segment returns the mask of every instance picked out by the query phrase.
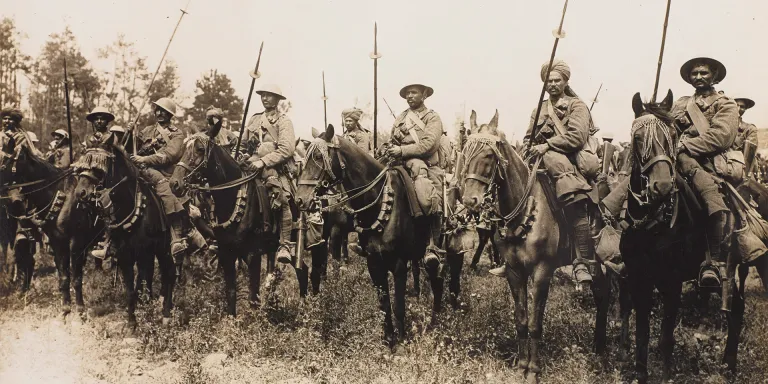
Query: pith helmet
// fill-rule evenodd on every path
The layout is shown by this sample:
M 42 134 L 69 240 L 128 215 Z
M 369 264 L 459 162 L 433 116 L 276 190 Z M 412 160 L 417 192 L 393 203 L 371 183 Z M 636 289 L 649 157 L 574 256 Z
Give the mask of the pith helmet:
M 431 87 L 418 83 L 412 83 L 414 84 L 409 84 L 400 89 L 399 95 L 403 98 L 406 98 L 406 92 L 409 87 L 416 86 L 422 87 L 424 89 L 425 97 L 429 97 L 433 95 L 434 91 Z
M 726 76 L 726 69 L 724 65 L 719 61 L 711 58 L 705 57 L 692 58 L 694 59 L 689 60 L 681 66 L 680 73 L 682 77 L 686 82 L 690 84 L 690 74 L 692 70 L 696 65 L 703 64 L 708 65 L 712 70 L 717 72 L 717 76 L 714 80 L 714 83 L 720 83 Z
M 171 99 L 167 98 L 164 97 L 152 102 L 155 106 L 160 108 L 170 113 L 172 116 L 176 116 L 176 105 Z
M 286 97 L 284 96 L 280 87 L 274 84 L 266 84 L 258 89 L 256 92 L 257 94 L 262 95 L 266 93 L 273 94 L 277 96 L 281 99 L 286 99 Z
M 52 131 L 52 135 L 59 135 L 65 138 L 69 138 L 69 136 L 68 132 L 62 129 L 58 129 L 53 132 Z
M 106 116 L 109 122 L 113 121 L 116 117 L 106 108 L 101 106 L 97 106 L 86 116 L 86 120 L 90 121 L 92 122 L 95 117 L 101 114 Z

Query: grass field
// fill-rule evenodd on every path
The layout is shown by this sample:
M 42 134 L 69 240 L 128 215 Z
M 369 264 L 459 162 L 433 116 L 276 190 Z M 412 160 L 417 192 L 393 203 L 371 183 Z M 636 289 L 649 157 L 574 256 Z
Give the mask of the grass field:
M 516 383 L 522 380 L 513 367 L 516 351 L 512 301 L 505 280 L 488 276 L 485 264 L 479 273 L 466 273 L 462 278 L 464 310 L 445 310 L 435 327 L 428 329 L 431 294 L 424 280 L 421 297 L 409 297 L 407 306 L 408 338 L 393 351 L 383 346 L 377 300 L 362 258 L 339 269 L 332 268 L 318 295 L 300 301 L 293 272 L 288 272 L 276 292 L 278 301 L 258 311 L 247 308 L 245 276 L 240 271 L 239 284 L 238 318 L 223 316 L 223 285 L 220 278 L 210 283 L 198 279 L 200 270 L 193 268 L 188 284 L 176 289 L 172 326 L 161 326 L 160 302 L 155 298 L 138 306 L 139 325 L 135 336 L 126 332 L 121 284 L 114 288 L 111 274 L 87 270 L 85 281 L 86 302 L 89 309 L 84 321 L 74 315 L 59 317 L 56 275 L 49 256 L 38 257 L 38 274 L 28 295 L 20 296 L 4 281 L 0 287 L 0 383 L 42 382 L 73 383 L 339 383 Z M 724 324 L 716 310 L 718 303 L 713 299 L 706 315 L 694 310 L 692 292 L 686 293 L 677 331 L 675 383 L 768 382 L 768 301 L 757 281 L 750 281 L 747 296 L 746 320 L 741 343 L 738 377 L 729 377 L 719 363 L 724 344 Z M 575 293 L 567 279 L 560 279 L 552 286 L 545 317 L 542 383 L 609 383 L 632 382 L 633 365 L 617 361 L 619 327 L 616 304 L 609 323 L 609 352 L 605 361 L 591 353 L 595 309 L 590 294 Z M 659 321 L 654 310 L 650 361 L 653 382 L 660 379 L 660 357 L 657 350 Z

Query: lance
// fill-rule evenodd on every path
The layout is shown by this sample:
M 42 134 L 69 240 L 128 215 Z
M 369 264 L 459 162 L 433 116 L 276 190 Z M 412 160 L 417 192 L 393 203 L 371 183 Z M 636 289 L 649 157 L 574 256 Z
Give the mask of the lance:
M 256 79 L 260 77 L 260 73 L 258 71 L 260 65 L 260 61 L 264 43 L 262 42 L 259 51 L 254 71 L 250 75 L 252 78 L 248 95 L 246 103 L 244 109 L 244 114 L 241 122 L 241 126 L 234 154 L 232 155 L 236 158 L 238 156 L 242 138 L 245 129 L 246 121 L 248 114 L 249 107 L 254 89 Z
M 546 86 L 549 79 L 550 73 L 556 53 L 558 44 L 561 38 L 565 38 L 565 34 L 562 28 L 563 26 L 565 16 L 568 3 L 568 0 L 565 0 L 559 27 L 554 33 L 555 39 L 547 69 L 541 91 L 533 121 L 534 127 L 534 131 L 528 144 L 528 148 L 530 148 L 537 132 L 536 127 L 538 124 L 538 119 L 540 115 L 544 96 L 546 92 Z
M 181 14 L 174 29 L 163 54 L 153 75 L 150 82 L 142 102 L 141 106 L 138 110 L 138 112 L 133 124 L 132 129 L 131 136 L 134 136 L 134 140 L 132 140 L 133 145 L 133 154 L 136 155 L 136 147 L 135 132 L 138 121 L 141 115 L 141 112 L 145 106 L 156 77 L 163 63 L 174 37 L 183 18 L 188 13 L 186 9 L 187 9 L 191 0 L 188 1 L 184 9 L 180 9 Z M 128 136 L 127 134 L 124 139 L 127 140 Z
M 596 102 L 598 102 L 598 97 L 601 90 L 603 84 L 601 83 L 599 88 L 590 106 L 589 111 L 591 112 L 593 107 Z
M 327 118 L 327 102 L 328 98 L 326 95 L 325 80 L 324 75 L 324 71 L 322 71 L 323 92 L 323 98 L 322 98 L 324 106 L 324 127 L 326 128 L 328 127 Z
M 670 10 L 671 4 L 671 0 L 667 0 L 667 4 L 665 18 L 663 26 L 663 31 L 660 52 L 658 61 L 654 87 L 651 102 L 655 103 L 657 95 L 658 88 L 660 77 L 660 73 L 662 65 L 663 55 L 665 46 L 665 42 L 668 24 Z
M 393 117 L 393 118 L 397 119 L 397 118 L 393 111 L 389 105 L 385 98 L 383 98 L 384 101 L 390 112 Z
M 73 161 L 73 151 L 72 144 L 73 138 L 72 134 L 71 117 L 71 112 L 69 94 L 68 75 L 67 71 L 66 54 L 66 50 L 63 57 L 64 71 L 65 100 L 66 104 L 67 125 L 69 138 L 68 142 L 69 152 L 69 161 L 71 165 Z
M 377 86 L 377 79 L 378 59 L 382 57 L 382 55 L 378 53 L 377 44 L 377 24 L 375 21 L 374 28 L 374 51 L 370 54 L 370 58 L 374 60 L 374 102 L 373 100 L 374 107 L 373 116 L 374 150 L 378 149 L 377 148 L 377 121 L 378 109 Z

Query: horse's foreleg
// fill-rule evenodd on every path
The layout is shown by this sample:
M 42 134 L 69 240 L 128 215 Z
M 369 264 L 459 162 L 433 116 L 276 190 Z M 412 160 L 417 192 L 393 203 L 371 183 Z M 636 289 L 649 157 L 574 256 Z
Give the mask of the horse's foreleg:
M 171 311 L 173 307 L 173 293 L 176 280 L 174 261 L 166 244 L 164 243 L 161 249 L 156 250 L 157 258 L 161 276 L 161 293 L 163 297 L 163 307 L 162 312 L 164 324 L 169 324 L 171 316 Z M 155 259 L 151 259 L 153 264 Z M 154 269 L 154 264 L 151 268 Z
M 418 260 L 414 260 L 410 262 L 411 271 L 413 280 L 413 291 L 409 294 L 413 297 L 419 297 L 421 292 L 420 288 L 420 284 L 421 280 L 420 281 L 421 271 L 420 264 Z
M 609 307 L 610 303 L 611 287 L 610 281 L 607 274 L 603 273 L 602 268 L 599 264 L 595 271 L 594 279 L 591 288 L 597 309 L 594 336 L 594 350 L 596 354 L 601 355 L 605 354 L 607 339 L 607 323 Z
M 137 291 L 139 294 L 140 301 L 149 303 L 152 299 L 152 284 L 154 277 L 154 253 L 151 248 L 146 249 L 138 249 L 134 251 L 134 256 L 138 263 L 138 272 L 139 270 L 137 285 Z
M 310 276 L 313 294 L 318 294 L 319 292 L 322 278 L 326 276 L 328 260 L 328 250 L 326 245 L 320 244 L 310 249 L 312 260 L 312 270 Z
M 653 291 L 650 282 L 638 276 L 636 281 L 631 282 L 632 286 L 631 297 L 636 313 L 636 340 L 635 363 L 635 368 L 638 384 L 646 383 L 648 379 L 648 348 L 650 337 L 650 315 L 652 303 L 652 297 Z
M 661 326 L 661 337 L 659 345 L 662 355 L 663 364 L 662 379 L 665 382 L 672 379 L 673 361 L 673 353 L 675 341 L 674 337 L 674 333 L 677 323 L 677 316 L 681 303 L 682 285 L 682 281 L 676 279 L 670 282 L 670 286 L 665 288 L 662 293 L 663 301 L 663 316 Z
M 376 289 L 379 302 L 379 309 L 384 315 L 384 341 L 392 348 L 396 342 L 392 318 L 392 312 L 389 291 L 388 279 L 386 266 L 381 265 L 381 255 L 371 255 L 368 259 L 368 270 L 373 284 Z
M 405 299 L 406 293 L 406 288 L 408 273 L 408 265 L 406 261 L 402 259 L 398 259 L 395 266 L 394 275 L 394 312 L 398 335 L 401 340 L 405 340 L 405 311 L 406 303 Z
M 528 302 L 527 283 L 528 277 L 523 266 L 517 264 L 514 268 L 507 263 L 506 268 L 507 280 L 513 296 L 515 307 L 514 313 L 515 315 L 516 335 L 518 346 L 518 360 L 517 367 L 521 374 L 526 375 L 529 365 L 529 350 L 528 343 L 529 339 L 528 318 Z
M 764 288 L 764 294 L 768 296 L 768 255 L 763 255 L 756 262 L 755 266 Z
M 628 359 L 630 352 L 630 339 L 629 326 L 632 309 L 632 304 L 629 290 L 629 286 L 625 277 L 623 276 L 618 276 L 619 282 L 619 307 L 621 323 L 620 332 L 620 338 L 619 361 L 625 361 Z
M 437 319 L 437 315 L 442 311 L 442 299 L 444 288 L 444 279 L 440 272 L 440 266 L 432 268 L 426 268 L 430 283 L 433 294 L 433 303 L 431 323 L 434 325 Z
M 304 298 L 308 295 L 309 277 L 309 268 L 302 260 L 300 268 L 296 268 L 294 267 L 296 276 L 298 280 L 299 288 L 300 298 Z
M 135 290 L 134 281 L 134 264 L 132 256 L 124 253 L 117 255 L 122 273 L 125 292 L 127 312 L 127 319 L 129 328 L 132 332 L 135 330 L 137 323 L 135 313 L 136 305 L 138 297 Z
M 331 252 L 333 260 L 336 261 L 336 267 L 337 269 L 342 261 L 341 249 L 342 251 L 342 233 L 341 228 L 337 225 L 330 224 L 332 225 L 330 231 L 327 242 Z
M 476 270 L 481 256 L 484 250 L 486 244 L 491 236 L 491 231 L 485 230 L 477 230 L 478 236 L 478 245 L 474 253 L 473 257 L 471 261 L 470 267 L 472 270 Z M 493 265 L 493 260 L 491 256 L 492 263 Z
M 528 374 L 534 374 L 537 379 L 541 371 L 541 365 L 539 353 L 539 348 L 542 340 L 543 330 L 543 322 L 550 284 L 555 269 L 545 264 L 541 264 L 536 269 L 533 275 L 533 290 L 532 294 L 533 304 L 533 316 L 529 318 L 530 350 L 530 359 L 528 367 Z
M 455 309 L 459 309 L 460 305 L 459 299 L 460 291 L 460 279 L 463 266 L 463 253 L 458 254 L 450 254 L 447 256 L 447 260 L 449 268 L 450 277 L 449 286 L 450 298 L 449 298 L 451 306 Z
M 728 334 L 723 359 L 723 363 L 725 363 L 730 371 L 735 374 L 737 367 L 737 359 L 740 333 L 742 328 L 745 305 L 744 297 L 735 289 L 735 282 L 731 281 L 730 283 L 734 285 L 731 290 L 732 294 L 731 311 L 727 313 L 728 327 Z
M 238 253 L 232 249 L 227 249 L 220 253 L 219 259 L 222 263 L 225 284 L 224 285 L 226 308 L 227 315 L 236 316 L 236 262 Z
M 249 303 L 252 309 L 256 309 L 261 307 L 260 286 L 261 272 L 262 256 L 260 253 L 250 252 L 246 256 L 247 260 L 249 279 Z
M 65 315 L 70 312 L 71 299 L 70 288 L 70 250 L 69 245 L 61 245 L 58 242 L 54 249 L 54 257 L 56 266 L 58 271 L 59 285 L 59 291 L 62 296 L 61 303 L 62 307 L 62 311 Z

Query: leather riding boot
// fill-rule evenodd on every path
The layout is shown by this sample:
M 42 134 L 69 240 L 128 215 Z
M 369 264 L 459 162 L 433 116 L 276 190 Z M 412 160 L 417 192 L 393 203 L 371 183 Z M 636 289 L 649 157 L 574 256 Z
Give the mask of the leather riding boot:
M 701 267 L 699 285 L 703 287 L 720 287 L 722 280 L 726 277 L 725 272 L 725 256 L 727 253 L 722 251 L 725 236 L 724 232 L 728 213 L 720 211 L 709 216 L 707 230 L 707 239 L 710 256 L 710 260 L 703 263 Z
M 442 228 L 442 216 L 438 215 L 435 215 L 430 217 L 430 241 L 425 254 L 424 259 L 425 266 L 431 268 L 435 268 L 440 265 L 442 257 L 446 252 L 439 247 Z
M 576 282 L 580 284 L 588 284 L 592 282 L 592 278 L 587 263 L 594 259 L 594 250 L 592 242 L 587 202 L 578 202 L 567 207 L 576 248 L 579 252 L 573 262 L 573 272 Z
M 280 236 L 279 240 L 280 244 L 278 248 L 276 257 L 278 262 L 286 264 L 292 264 L 295 256 L 295 243 L 290 241 L 291 239 L 291 233 L 293 225 L 293 218 L 289 205 L 285 204 L 281 208 L 282 214 L 280 224 Z

